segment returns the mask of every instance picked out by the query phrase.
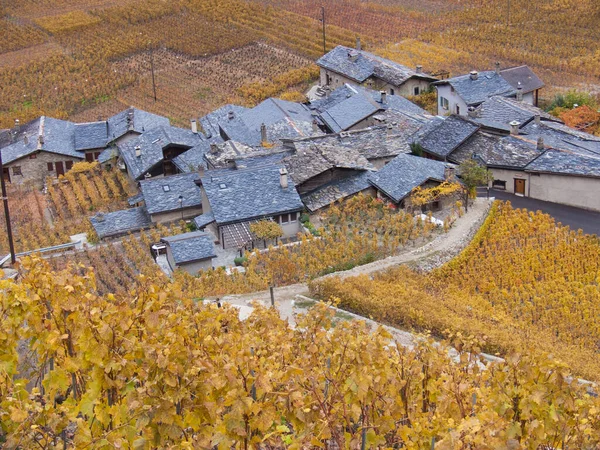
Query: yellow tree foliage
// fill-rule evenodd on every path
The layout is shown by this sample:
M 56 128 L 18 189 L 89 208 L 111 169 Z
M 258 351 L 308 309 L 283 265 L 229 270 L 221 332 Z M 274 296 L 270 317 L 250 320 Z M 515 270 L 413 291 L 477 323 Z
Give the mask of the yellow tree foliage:
M 442 199 L 463 191 L 463 186 L 457 182 L 445 181 L 437 186 L 427 188 L 417 187 L 412 190 L 410 196 L 411 204 L 418 206 L 422 206 Z
M 473 448 L 477 449 L 559 447 L 567 441 L 572 448 L 596 448 L 600 443 L 600 402 L 575 381 L 567 367 L 546 356 L 513 355 L 504 362 L 485 363 L 479 355 L 480 342 L 455 333 L 448 343 L 458 350 L 452 357 L 446 347 L 425 341 L 408 350 L 383 329 L 371 330 L 364 322 L 333 323 L 333 313 L 322 303 L 298 318 L 293 329 L 274 310 L 258 307 L 246 321 L 239 321 L 237 308 L 206 305 L 178 291 L 165 278 L 139 277 L 138 286 L 125 298 L 95 295 L 96 276 L 90 270 L 76 275 L 71 269 L 52 273 L 41 259 L 24 259 L 21 281 L 0 280 L 0 439 L 6 448 L 137 448 L 217 448 L 222 450 L 260 448 L 429 448 L 433 440 L 439 449 Z
M 257 239 L 266 240 L 275 240 L 283 236 L 283 231 L 280 225 L 273 221 L 269 220 L 262 220 L 257 222 L 250 224 L 250 231 Z

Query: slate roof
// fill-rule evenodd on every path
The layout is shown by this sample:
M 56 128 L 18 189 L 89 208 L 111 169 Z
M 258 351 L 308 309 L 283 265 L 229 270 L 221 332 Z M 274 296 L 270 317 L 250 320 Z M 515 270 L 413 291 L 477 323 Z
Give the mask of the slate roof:
M 209 212 L 205 213 L 198 216 L 194 218 L 194 222 L 196 226 L 198 229 L 202 229 L 211 223 L 212 223 L 216 220 L 212 211 Z
M 108 139 L 108 125 L 106 121 L 101 121 L 99 122 L 81 123 L 75 124 L 75 149 L 78 151 L 82 151 L 107 147 Z
M 513 121 L 518 121 L 523 126 L 532 120 L 538 115 L 545 120 L 560 122 L 558 119 L 548 114 L 539 108 L 528 104 L 524 102 L 509 98 L 498 96 L 492 96 L 481 104 L 476 111 L 477 117 L 472 120 L 485 124 L 488 122 L 495 122 L 507 126 Z
M 204 188 L 217 224 L 221 225 L 266 217 L 288 212 L 299 211 L 303 209 L 303 205 L 292 180 L 288 176 L 288 187 L 284 189 L 280 184 L 280 165 L 271 165 L 257 168 L 250 168 L 242 170 L 228 170 L 208 171 L 202 179 L 202 184 Z
M 119 151 L 117 147 L 112 146 L 103 150 L 100 154 L 98 158 L 98 162 L 102 164 L 111 160 L 119 155 Z
M 541 152 L 537 150 L 537 142 L 528 140 L 523 137 L 493 135 L 482 131 L 479 131 L 469 139 L 449 156 L 449 160 L 456 163 L 460 163 L 471 158 L 475 155 L 489 167 L 523 169 L 526 165 L 539 156 Z
M 370 173 L 369 178 L 369 182 L 388 197 L 396 203 L 398 203 L 408 195 L 414 188 L 419 186 L 429 180 L 444 181 L 446 163 L 406 154 L 400 154 L 391 161 L 379 171 Z
M 526 64 L 521 66 L 514 67 L 501 70 L 500 73 L 505 80 L 516 90 L 520 84 L 523 94 L 532 92 L 545 86 L 544 84 L 540 79 Z
M 479 125 L 460 116 L 453 115 L 448 117 L 442 122 L 431 130 L 418 141 L 425 151 L 429 153 L 445 159 L 454 150 L 471 136 L 479 129 Z
M 361 170 L 373 170 L 373 168 L 365 157 L 361 155 L 355 148 L 343 148 L 326 144 L 314 144 L 304 147 L 294 154 L 285 158 L 283 161 L 296 185 L 300 185 L 312 178 L 322 173 L 335 168 L 340 169 Z
M 163 161 L 164 157 L 163 153 L 163 149 L 169 146 L 177 146 L 191 148 L 199 145 L 204 138 L 198 133 L 194 133 L 190 130 L 168 126 L 155 128 L 148 131 L 133 139 L 119 145 L 119 149 L 131 177 L 136 180 L 140 179 L 155 166 Z M 137 158 L 135 147 L 138 146 L 141 148 L 141 155 Z
M 338 46 L 317 60 L 316 64 L 322 67 L 336 72 L 359 83 L 363 82 L 370 77 L 373 76 L 398 87 L 412 77 L 432 81 L 437 80 L 431 76 L 424 73 L 418 73 L 414 70 L 402 65 L 375 55 L 371 53 L 342 46 Z M 349 57 L 356 54 L 356 58 L 354 61 Z
M 149 215 L 144 207 L 138 207 L 129 209 L 116 211 L 110 213 L 98 214 L 89 218 L 89 219 L 99 238 L 104 238 L 134 232 L 149 227 L 152 223 Z
M 163 177 L 158 177 L 147 180 L 140 181 L 140 187 L 145 203 L 147 211 L 150 215 L 176 210 L 201 206 L 202 203 L 200 187 L 194 182 L 199 179 L 198 173 L 186 173 Z M 184 197 L 180 208 L 179 196 Z
M 358 193 L 370 187 L 369 178 L 371 172 L 367 171 L 362 171 L 341 180 L 338 180 L 325 185 L 310 193 L 302 196 L 302 200 L 309 211 L 313 212 L 331 204 L 337 201 Z
M 41 146 L 41 150 L 70 157 L 77 159 L 81 159 L 85 156 L 75 150 L 74 133 L 74 124 L 70 122 L 43 116 L 21 127 L 21 131 L 17 135 L 17 141 L 1 149 L 3 162 L 4 164 L 10 163 L 38 151 L 38 140 L 40 133 L 43 137 L 43 143 Z
M 273 98 L 269 98 L 253 108 L 235 116 L 233 120 L 223 119 L 218 123 L 226 138 L 252 146 L 261 146 L 261 125 L 265 124 L 267 132 L 267 139 L 271 144 L 285 138 L 291 138 L 306 137 L 315 134 L 313 127 L 313 119 L 310 109 L 305 105 Z
M 207 168 L 205 157 L 205 154 L 209 152 L 211 142 L 204 140 L 193 147 L 174 158 L 172 161 L 181 172 L 186 173 L 198 171 L 199 168 Z M 218 137 L 210 140 L 215 143 L 222 142 L 222 138 Z
M 568 151 L 578 153 L 584 156 L 596 156 L 600 155 L 600 138 L 568 127 L 564 124 L 543 121 L 540 123 L 531 122 L 521 129 L 526 134 L 528 139 L 535 141 L 541 136 L 544 140 L 544 144 L 549 147 Z
M 502 76 L 493 71 L 486 71 L 484 72 L 479 72 L 477 80 L 472 80 L 470 74 L 459 76 L 436 82 L 435 85 L 441 85 L 448 84 L 452 86 L 460 97 L 464 100 L 467 105 L 477 105 L 483 102 L 487 99 L 495 95 L 508 96 L 512 96 L 516 95 L 516 89 L 511 86 Z
M 108 140 L 112 141 L 121 137 L 130 131 L 132 131 L 140 134 L 157 127 L 166 127 L 170 126 L 170 122 L 168 118 L 131 107 L 113 116 L 108 119 Z
M 203 260 L 216 257 L 213 239 L 209 234 L 199 231 L 180 234 L 175 236 L 165 237 L 161 238 L 161 242 L 166 243 L 170 248 L 176 265 L 184 264 Z
M 258 153 L 264 150 L 262 147 L 254 148 L 239 142 L 229 140 L 221 144 L 219 144 L 211 150 L 209 145 L 208 151 L 205 151 L 204 156 L 205 161 L 208 162 L 208 167 L 213 169 L 218 168 L 226 168 L 231 166 L 231 164 L 235 159 L 245 155 L 249 155 Z
M 246 155 L 241 156 L 235 159 L 236 168 L 239 169 L 275 164 L 280 164 L 283 159 L 293 154 L 294 150 L 289 148 L 281 147 L 277 147 L 268 152 L 262 152 L 254 154 Z
M 234 117 L 238 117 L 249 110 L 249 108 L 231 104 L 227 104 L 213 111 L 198 120 L 207 139 L 220 138 L 219 123 L 229 121 L 229 113 L 232 112 Z
M 543 154 L 527 165 L 525 170 L 529 172 L 539 172 L 569 175 L 574 175 L 592 177 L 600 177 L 600 158 L 596 157 L 590 157 L 565 151 L 559 151 L 551 149 L 543 153 Z
M 334 133 L 347 130 L 359 122 L 374 114 L 382 108 L 382 105 L 377 103 L 366 95 L 356 94 L 333 106 L 322 113 L 319 116 L 325 125 Z

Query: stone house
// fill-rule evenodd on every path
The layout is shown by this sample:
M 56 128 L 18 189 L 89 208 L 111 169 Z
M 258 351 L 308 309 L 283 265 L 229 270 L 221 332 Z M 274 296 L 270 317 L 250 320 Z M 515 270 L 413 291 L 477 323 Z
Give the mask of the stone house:
M 431 83 L 438 80 L 434 77 L 424 73 L 421 66 L 417 66 L 414 70 L 392 61 L 362 50 L 358 40 L 356 49 L 338 46 L 317 60 L 316 64 L 320 67 L 320 86 L 328 87 L 332 90 L 347 84 L 355 86 L 361 86 L 395 95 L 408 96 L 417 95 L 429 89 Z
M 173 271 L 178 269 L 183 270 L 192 275 L 196 275 L 201 270 L 206 270 L 214 268 L 212 262 L 216 255 L 212 236 L 204 232 L 196 231 L 173 236 L 161 238 L 161 242 L 166 245 L 166 255 L 169 265 Z
M 145 180 L 140 182 L 141 195 L 147 212 L 150 216 L 152 223 L 166 223 L 175 221 L 192 219 L 203 212 L 201 190 L 198 182 L 200 178 L 199 173 L 184 173 L 165 177 L 161 177 Z
M 107 213 L 99 213 L 89 218 L 91 224 L 100 240 L 112 239 L 124 236 L 130 233 L 134 233 L 152 226 L 152 222 L 149 215 L 143 206 L 134 208 Z
M 473 71 L 468 74 L 446 79 L 433 83 L 437 90 L 438 104 L 438 115 L 446 115 L 453 114 L 467 116 L 471 110 L 477 107 L 489 98 L 493 96 L 511 97 L 537 107 L 539 90 L 545 85 L 527 66 L 523 66 L 501 70 L 498 63 L 495 71 L 487 71 L 481 72 Z
M 280 164 L 269 163 L 240 169 L 227 169 L 207 171 L 201 179 L 203 214 L 195 219 L 197 227 L 211 232 L 223 248 L 236 248 L 240 251 L 253 243 L 253 238 L 250 232 L 250 223 L 260 220 L 273 220 L 279 224 L 283 231 L 283 237 L 289 238 L 294 237 L 301 231 L 299 217 L 304 206 L 296 189 L 285 168 Z

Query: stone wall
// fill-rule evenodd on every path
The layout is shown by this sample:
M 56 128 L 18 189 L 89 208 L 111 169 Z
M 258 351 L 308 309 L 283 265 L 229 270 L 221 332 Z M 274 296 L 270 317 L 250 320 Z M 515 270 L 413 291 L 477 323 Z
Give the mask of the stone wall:
M 63 155 L 41 151 L 17 160 L 5 165 L 9 170 L 10 176 L 10 182 L 16 184 L 21 184 L 29 182 L 41 187 L 48 176 L 57 178 L 56 163 L 62 163 L 65 174 L 67 171 L 67 162 L 74 164 L 82 160 L 84 158 L 79 159 Z M 21 175 L 17 174 L 20 170 Z M 49 165 L 51 163 L 51 171 Z

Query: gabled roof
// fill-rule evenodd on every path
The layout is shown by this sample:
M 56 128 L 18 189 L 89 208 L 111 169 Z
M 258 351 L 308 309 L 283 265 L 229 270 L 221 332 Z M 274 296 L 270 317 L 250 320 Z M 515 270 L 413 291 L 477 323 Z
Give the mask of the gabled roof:
M 580 154 L 584 156 L 600 156 L 600 137 L 594 136 L 590 134 L 573 129 L 561 123 L 541 121 L 539 124 L 534 121 L 523 127 L 522 131 L 527 134 L 527 138 L 536 142 L 538 138 L 542 137 L 546 146 L 556 149 L 564 150 Z
M 475 123 L 460 116 L 453 115 L 448 117 L 422 137 L 418 141 L 425 151 L 442 158 L 446 158 L 454 150 L 476 132 L 480 126 Z
M 227 104 L 211 112 L 199 119 L 200 124 L 207 139 L 218 138 L 220 135 L 219 124 L 222 122 L 227 122 L 230 118 L 230 114 L 234 118 L 250 110 L 248 108 L 232 104 Z
M 478 72 L 477 79 L 473 80 L 469 74 L 451 78 L 433 83 L 436 85 L 444 85 L 448 84 L 452 86 L 456 92 L 465 102 L 469 106 L 480 104 L 490 97 L 495 95 L 506 96 L 512 96 L 516 95 L 516 89 L 511 86 L 502 76 L 494 71 Z
M 302 200 L 309 211 L 313 212 L 319 209 L 327 206 L 337 201 L 358 193 L 372 186 L 369 182 L 370 171 L 361 171 L 343 179 L 334 181 L 318 188 L 308 194 L 302 196 Z
M 110 142 L 121 137 L 130 131 L 140 134 L 157 127 L 166 127 L 170 126 L 170 122 L 168 118 L 131 107 L 113 116 L 108 119 L 108 138 Z
M 461 163 L 466 160 L 476 157 L 489 167 L 504 168 L 511 168 L 521 170 L 529 163 L 536 158 L 540 156 L 541 152 L 537 148 L 537 143 L 520 137 L 510 136 L 499 136 L 479 131 L 457 149 L 449 156 L 449 160 L 456 163 Z
M 204 260 L 216 257 L 213 239 L 209 234 L 199 231 L 195 231 L 168 237 L 161 238 L 161 242 L 165 243 L 170 247 L 174 262 L 178 265 Z
M 16 137 L 17 141 L 1 149 L 2 153 L 3 163 L 7 164 L 29 155 L 38 151 L 43 151 L 63 155 L 77 159 L 82 159 L 83 155 L 75 150 L 74 131 L 74 124 L 70 122 L 43 116 L 24 125 Z
M 124 161 L 131 176 L 135 179 L 140 179 L 150 170 L 164 159 L 163 149 L 170 146 L 188 147 L 188 149 L 200 144 L 204 138 L 201 134 L 192 132 L 191 130 L 168 126 L 162 127 L 154 128 L 129 141 L 119 145 L 119 149 Z M 140 146 L 141 152 L 140 157 L 136 156 L 136 147 Z
M 209 171 L 202 178 L 202 184 L 204 188 L 216 221 L 218 225 L 252 220 L 284 213 L 302 210 L 303 205 L 292 180 L 288 179 L 288 188 L 280 187 L 280 165 L 269 165 L 260 167 L 240 170 L 233 169 L 227 170 Z
M 499 72 L 505 80 L 516 90 L 520 86 L 522 89 L 523 94 L 535 91 L 544 87 L 544 83 L 540 79 L 527 65 L 520 66 L 504 69 Z
M 566 151 L 561 151 L 550 149 L 527 165 L 525 170 L 529 172 L 539 172 L 566 175 L 574 175 L 592 177 L 600 177 L 600 157 L 591 157 Z
M 338 46 L 317 60 L 316 64 L 324 68 L 331 70 L 357 82 L 361 83 L 372 76 L 380 79 L 395 86 L 399 86 L 411 78 L 417 78 L 432 81 L 437 80 L 433 77 L 424 73 L 418 73 L 414 70 L 390 60 L 382 58 L 371 53 L 342 46 Z
M 335 105 L 330 107 L 319 116 L 324 124 L 333 132 L 336 133 L 350 129 L 351 127 L 374 114 L 381 109 L 383 109 L 381 104 L 377 104 L 373 99 L 368 96 L 356 94 Z
M 198 173 L 186 173 L 163 177 L 158 177 L 147 180 L 140 181 L 140 186 L 141 192 L 144 198 L 146 208 L 149 214 L 157 214 L 177 210 L 201 206 L 202 202 L 200 187 L 195 183 L 199 178 Z M 178 201 L 180 196 L 182 197 L 182 202 Z
M 492 96 L 481 104 L 475 111 L 476 117 L 472 119 L 483 124 L 494 122 L 507 126 L 513 121 L 517 121 L 523 126 L 532 120 L 538 115 L 545 120 L 560 122 L 557 118 L 534 106 L 524 102 L 509 98 L 500 96 Z
M 105 121 L 98 121 L 100 122 L 81 123 L 75 124 L 75 149 L 78 151 L 105 148 L 108 142 L 108 123 Z
M 152 224 L 150 217 L 144 207 L 139 207 L 117 211 L 109 213 L 98 214 L 89 218 L 90 221 L 99 238 L 103 238 L 120 235 L 141 230 L 148 227 Z
M 215 222 L 215 218 L 213 213 L 211 210 L 210 212 L 204 213 L 194 218 L 194 222 L 197 228 L 197 229 L 201 230 L 211 223 Z
M 180 171 L 185 173 L 198 171 L 201 168 L 206 168 L 205 154 L 209 152 L 211 143 L 223 142 L 218 136 L 217 138 L 211 138 L 211 142 L 205 140 L 201 141 L 196 145 L 183 153 L 172 160 Z
M 208 165 L 209 168 L 226 168 L 231 166 L 235 159 L 242 156 L 255 154 L 265 150 L 261 147 L 255 148 L 236 141 L 228 140 L 221 144 L 215 145 L 213 144 L 209 151 L 204 153 L 204 158 Z
M 313 127 L 313 120 L 310 109 L 305 105 L 273 98 L 269 98 L 253 108 L 235 116 L 233 119 L 225 118 L 219 121 L 219 126 L 229 140 L 237 141 L 250 146 L 261 146 L 261 130 L 262 123 L 266 128 L 268 142 L 273 143 L 285 138 L 291 138 L 306 137 L 315 134 Z
M 305 147 L 290 156 L 286 157 L 283 161 L 296 185 L 300 185 L 312 178 L 322 173 L 335 168 L 340 169 L 346 169 L 363 171 L 366 170 L 373 170 L 373 168 L 366 158 L 362 156 L 356 149 L 350 148 L 345 148 L 324 144 L 313 144 Z
M 379 171 L 370 173 L 369 178 L 369 182 L 388 197 L 396 203 L 398 203 L 408 195 L 412 190 L 429 180 L 444 182 L 446 163 L 406 154 L 400 154 L 391 161 Z

